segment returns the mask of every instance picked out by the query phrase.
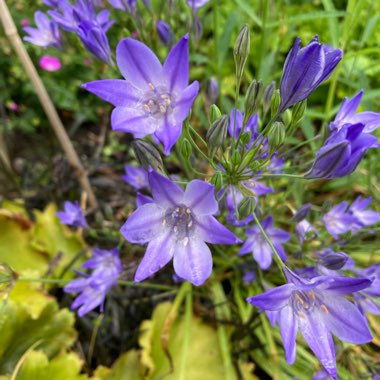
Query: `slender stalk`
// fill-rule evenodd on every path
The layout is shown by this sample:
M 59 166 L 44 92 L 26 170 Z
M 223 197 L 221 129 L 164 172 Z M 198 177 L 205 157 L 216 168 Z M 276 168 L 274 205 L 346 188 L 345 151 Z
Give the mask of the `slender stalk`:
M 35 89 L 36 93 L 54 131 L 65 153 L 68 161 L 72 167 L 83 189 L 88 195 L 91 207 L 96 208 L 98 207 L 96 199 L 88 178 L 83 168 L 79 158 L 72 144 L 60 119 L 52 101 L 34 65 L 23 44 L 8 8 L 4 0 L 0 0 L 0 17 L 5 33 L 12 45 Z
M 283 269 L 286 267 L 279 254 L 268 235 L 267 235 L 260 222 L 255 213 L 252 214 L 257 225 L 260 231 L 264 237 L 266 241 L 270 247 L 274 255 L 274 258 L 276 263 L 279 267 L 280 268 L 282 273 L 283 273 Z

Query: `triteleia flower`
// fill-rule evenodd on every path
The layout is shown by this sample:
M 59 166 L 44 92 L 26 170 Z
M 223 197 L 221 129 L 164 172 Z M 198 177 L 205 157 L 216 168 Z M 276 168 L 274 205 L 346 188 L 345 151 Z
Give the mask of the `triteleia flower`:
M 37 11 L 34 16 L 35 22 L 38 28 L 27 26 L 23 28 L 25 32 L 30 35 L 23 38 L 23 39 L 35 45 L 45 47 L 52 46 L 60 49 L 61 45 L 60 36 L 57 24 L 49 19 L 43 12 Z
M 136 9 L 137 0 L 108 0 L 111 5 L 116 9 L 122 10 L 130 13 L 134 13 Z
M 364 125 L 360 124 L 346 124 L 338 130 L 333 131 L 329 138 L 325 142 L 317 154 L 311 169 L 305 174 L 305 178 L 325 178 L 325 179 L 342 177 L 350 174 L 356 169 L 367 150 L 371 148 L 380 148 L 376 137 L 366 133 L 363 133 Z
M 170 52 L 163 66 L 161 64 L 155 54 L 144 44 L 131 38 L 125 38 L 119 42 L 116 52 L 116 58 L 119 69 L 126 80 L 112 79 L 102 80 L 86 83 L 82 87 L 117 107 L 112 111 L 111 124 L 113 129 L 134 134 L 135 138 L 143 137 L 151 134 L 163 144 L 165 155 L 169 154 L 172 147 L 178 139 L 182 130 L 182 123 L 188 115 L 191 107 L 198 93 L 199 87 L 197 80 L 188 86 L 189 74 L 188 36 L 184 35 Z
M 208 97 L 211 103 L 216 103 L 217 100 L 219 96 L 219 85 L 217 80 L 215 77 L 211 77 L 209 81 L 207 95 L 208 93 Z
M 339 49 L 334 49 L 326 45 L 322 45 L 318 40 L 318 36 L 316 36 L 304 47 L 300 49 L 301 40 L 297 37 L 292 48 L 288 54 L 284 66 L 280 87 L 281 105 L 280 103 L 279 112 L 282 112 L 295 104 L 304 100 L 324 81 L 328 79 L 342 57 L 342 51 Z
M 320 276 L 309 280 L 301 278 L 286 268 L 284 271 L 289 283 L 270 290 L 260 295 L 247 298 L 248 302 L 262 310 L 278 311 L 277 322 L 279 323 L 287 362 L 293 364 L 296 357 L 296 336 L 299 329 L 311 349 L 320 361 L 330 376 L 337 380 L 335 349 L 331 333 L 346 342 L 357 344 L 369 343 L 372 339 L 372 335 L 369 329 L 367 321 L 355 305 L 343 296 L 364 289 L 371 285 L 371 281 L 364 278 L 352 278 L 333 276 Z
M 210 1 L 208 0 L 186 0 L 187 5 L 194 11 L 196 11 L 200 8 L 207 4 Z
M 174 271 L 180 277 L 198 286 L 205 282 L 212 272 L 212 258 L 210 250 L 205 242 L 216 244 L 233 244 L 240 241 L 231 232 L 213 217 L 218 211 L 218 205 L 214 195 L 214 186 L 199 180 L 194 180 L 188 183 L 185 192 L 176 184 L 155 172 L 149 172 L 149 181 L 153 198 L 151 203 L 147 203 L 139 207 L 128 219 L 121 229 L 124 238 L 133 243 L 143 244 L 148 243 L 146 253 L 137 270 L 135 277 L 135 282 L 140 282 L 155 273 L 169 262 L 173 257 L 174 263 Z
M 332 130 L 339 129 L 346 124 L 355 124 L 360 123 L 364 125 L 363 132 L 368 133 L 372 132 L 380 126 L 380 113 L 370 112 L 362 112 L 356 113 L 361 101 L 363 94 L 363 90 L 360 90 L 351 100 L 345 97 L 337 114 L 333 122 L 330 123 L 330 127 Z
M 101 313 L 103 312 L 105 299 L 106 295 L 112 287 L 116 285 L 120 274 L 122 270 L 122 265 L 119 256 L 119 250 L 117 249 L 108 250 L 94 249 L 93 252 L 93 257 L 87 261 L 82 265 L 84 268 L 93 269 L 93 272 L 89 275 L 82 274 L 82 278 L 75 279 L 64 287 L 64 291 L 67 293 L 80 293 L 71 306 L 72 309 L 78 309 L 78 315 L 81 317 L 97 307 L 100 306 Z
M 156 24 L 156 29 L 159 37 L 163 43 L 170 47 L 171 47 L 174 41 L 174 35 L 169 25 L 165 22 L 161 20 L 158 20 Z
M 321 218 L 326 228 L 331 235 L 336 239 L 338 239 L 338 235 L 345 233 L 351 230 L 354 223 L 356 223 L 356 219 L 353 215 L 348 212 L 348 202 L 344 201 L 335 206 Z
M 78 0 L 76 5 L 71 4 L 68 0 L 60 0 L 59 5 L 60 12 L 56 9 L 48 12 L 53 19 L 61 28 L 70 32 L 77 32 L 79 26 L 81 22 L 86 21 L 101 28 L 105 32 L 113 25 L 114 21 L 109 21 L 109 11 L 105 9 L 96 14 L 91 0 Z
M 42 69 L 46 71 L 53 72 L 60 70 L 62 65 L 60 59 L 56 57 L 48 55 L 45 55 L 41 57 L 39 61 L 39 64 Z
M 60 217 L 60 222 L 63 224 L 69 225 L 77 227 L 87 228 L 89 227 L 86 221 L 84 214 L 79 205 L 78 201 L 73 202 L 67 201 L 64 204 L 64 211 L 58 211 L 56 214 L 59 219 Z
M 273 253 L 272 250 L 258 226 L 254 226 L 246 230 L 246 234 L 248 238 L 238 253 L 241 255 L 252 253 L 255 260 L 263 270 L 268 269 L 272 262 L 272 257 Z M 287 258 L 284 250 L 281 244 L 286 242 L 290 239 L 290 235 L 285 231 L 279 228 L 273 228 L 273 220 L 272 216 L 267 216 L 261 223 L 262 226 L 281 258 L 285 261 Z
M 356 221 L 352 226 L 352 230 L 359 230 L 365 226 L 371 225 L 380 222 L 380 213 L 372 210 L 366 210 L 372 200 L 372 197 L 362 199 L 362 197 L 358 196 L 348 209 L 348 212 L 355 217 Z
M 57 8 L 59 5 L 60 0 L 43 0 L 43 3 L 48 6 L 52 8 Z
M 296 233 L 301 245 L 305 242 L 306 238 L 310 237 L 314 237 L 318 234 L 316 230 L 312 224 L 308 221 L 308 220 L 304 219 L 297 223 L 295 229 Z
M 129 184 L 131 186 L 137 190 L 139 190 L 145 188 L 149 188 L 148 173 L 143 167 L 137 167 L 130 165 L 125 165 L 124 168 L 126 174 L 122 176 L 123 180 Z
M 111 53 L 109 43 L 104 29 L 90 22 L 86 21 L 82 21 L 78 26 L 77 33 L 86 49 L 97 58 L 102 61 L 108 64 L 112 64 L 112 60 Z
M 317 265 L 319 270 L 324 274 L 329 275 L 330 273 L 325 270 L 336 271 L 342 269 L 350 269 L 354 267 L 354 261 L 345 253 L 341 251 L 336 252 L 331 248 L 325 248 L 316 252 L 315 253 L 315 257 L 319 260 Z
M 361 277 L 365 277 L 371 280 L 372 282 L 371 286 L 361 291 L 354 294 L 354 300 L 360 311 L 364 314 L 367 312 L 372 313 L 370 314 L 380 315 L 380 264 L 378 263 L 365 269 L 358 269 L 354 270 L 357 275 Z

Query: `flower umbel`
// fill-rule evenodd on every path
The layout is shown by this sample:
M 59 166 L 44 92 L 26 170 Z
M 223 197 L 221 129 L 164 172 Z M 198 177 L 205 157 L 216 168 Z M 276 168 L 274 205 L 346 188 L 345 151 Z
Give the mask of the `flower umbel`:
M 82 87 L 117 107 L 112 111 L 111 122 L 112 129 L 132 133 L 137 138 L 152 134 L 154 138 L 163 144 L 165 154 L 169 154 L 172 147 L 178 139 L 182 130 L 182 124 L 187 116 L 198 93 L 199 86 L 197 80 L 188 87 L 189 75 L 188 36 L 184 35 L 172 49 L 162 66 L 155 54 L 144 44 L 131 38 L 126 38 L 120 41 L 116 50 L 116 58 L 119 69 L 126 80 L 112 79 L 102 80 L 86 83 Z
M 213 217 L 218 211 L 218 206 L 214 194 L 214 186 L 199 180 L 194 180 L 189 183 L 184 191 L 176 184 L 155 172 L 150 172 L 149 180 L 153 198 L 152 202 L 140 206 L 128 219 L 121 229 L 123 235 L 129 242 L 143 244 L 148 243 L 145 255 L 136 272 L 135 281 L 140 282 L 153 274 L 163 267 L 173 258 L 175 273 L 180 277 L 198 286 L 205 282 L 212 272 L 212 259 L 210 250 L 205 242 L 216 244 L 233 244 L 240 241 L 231 232 Z

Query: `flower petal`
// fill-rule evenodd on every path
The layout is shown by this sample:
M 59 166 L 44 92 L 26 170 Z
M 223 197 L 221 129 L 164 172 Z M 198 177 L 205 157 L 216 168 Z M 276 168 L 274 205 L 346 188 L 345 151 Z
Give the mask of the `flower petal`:
M 298 330 L 298 323 L 293 311 L 289 305 L 280 310 L 279 317 L 280 330 L 283 342 L 285 353 L 286 360 L 288 364 L 294 364 L 296 357 L 296 338 Z
M 343 277 L 330 277 L 330 281 L 326 282 L 327 286 L 326 286 L 325 290 L 328 290 L 330 294 L 339 295 L 343 295 L 350 294 L 354 292 L 362 290 L 372 285 L 372 281 L 366 278 L 351 278 L 341 276 Z
M 251 304 L 263 310 L 279 310 L 283 308 L 288 304 L 291 294 L 295 289 L 295 285 L 288 283 L 283 285 L 269 290 L 265 293 L 247 298 L 247 301 Z
M 356 306 L 343 297 L 328 296 L 325 293 L 321 298 L 326 308 L 326 312 L 324 318 L 326 324 L 332 333 L 342 340 L 349 343 L 360 344 L 367 343 L 371 341 L 373 337 L 369 329 L 367 320 L 360 312 Z
M 170 92 L 179 92 L 183 90 L 188 84 L 189 80 L 189 61 L 188 34 L 187 34 L 181 38 L 171 50 L 167 57 L 163 67 L 164 74 L 168 81 Z
M 122 106 L 131 108 L 135 107 L 139 100 L 142 95 L 140 91 L 125 80 L 115 79 L 107 79 L 105 80 L 99 80 L 82 84 L 81 87 L 115 106 Z
M 120 41 L 116 49 L 116 58 L 118 66 L 123 76 L 133 85 L 144 90 L 149 90 L 153 84 L 155 86 L 161 84 L 162 72 L 162 65 L 154 53 L 144 44 L 139 41 L 128 37 Z
M 121 107 L 116 107 L 113 111 L 111 115 L 111 121 L 112 129 L 133 134 L 135 138 L 139 138 L 155 132 L 157 126 L 151 120 L 143 111 L 137 108 Z
M 162 121 L 161 125 L 157 129 L 154 134 L 157 138 L 163 145 L 164 149 L 164 154 L 169 155 L 171 149 L 177 141 L 182 131 L 182 122 L 177 123 L 172 116 L 169 117 L 165 116 Z
M 123 226 L 122 226 L 120 231 L 126 240 L 133 243 L 143 244 L 153 239 L 163 231 L 162 221 L 166 211 L 155 203 L 148 203 L 143 205 L 131 214 Z
M 167 178 L 153 171 L 149 173 L 149 181 L 153 198 L 157 203 L 161 206 L 165 208 L 177 206 L 183 203 L 184 193 L 180 186 L 176 184 Z
M 337 378 L 336 365 L 335 350 L 333 340 L 328 328 L 322 315 L 318 311 L 314 311 L 307 314 L 303 314 L 298 319 L 299 327 L 304 338 L 311 349 L 320 361 L 330 376 L 331 376 L 335 379 Z
M 208 279 L 211 274 L 213 264 L 210 249 L 200 238 L 194 237 L 186 241 L 186 245 L 181 241 L 177 243 L 174 259 L 174 269 L 177 275 L 182 278 L 189 281 L 194 285 L 198 286 L 202 284 Z
M 198 81 L 194 81 L 194 82 L 181 92 L 181 96 L 175 104 L 174 115 L 173 117 L 176 123 L 181 123 L 185 120 L 188 115 L 191 108 L 198 94 L 199 90 L 199 85 Z
M 148 244 L 147 249 L 143 258 L 137 269 L 134 280 L 135 282 L 139 282 L 145 279 L 155 273 L 167 264 L 172 258 L 174 253 L 175 245 L 174 240 L 173 242 L 171 231 L 168 230 L 163 234 L 159 236 L 153 240 Z
M 192 180 L 187 186 L 184 195 L 184 203 L 192 209 L 196 215 L 212 215 L 216 214 L 219 210 L 218 204 L 215 198 L 215 187 L 207 182 L 199 180 Z
M 236 244 L 242 242 L 234 234 L 212 216 L 208 215 L 204 215 L 202 216 L 197 216 L 196 218 L 197 224 L 199 228 L 202 239 L 208 243 L 215 244 Z

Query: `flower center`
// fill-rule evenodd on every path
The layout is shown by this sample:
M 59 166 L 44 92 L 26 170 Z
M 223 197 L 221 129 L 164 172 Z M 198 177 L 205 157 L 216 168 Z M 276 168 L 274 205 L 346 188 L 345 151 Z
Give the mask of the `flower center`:
M 311 291 L 301 291 L 297 290 L 292 293 L 292 305 L 293 309 L 298 315 L 302 317 L 303 314 L 308 313 L 312 311 L 316 303 L 316 299 L 315 292 Z
M 167 227 L 171 229 L 177 239 L 182 241 L 185 246 L 188 244 L 189 238 L 190 233 L 194 230 L 195 225 L 193 220 L 192 213 L 191 209 L 182 204 L 174 208 L 168 209 L 165 214 L 162 224 Z
M 154 85 L 150 83 L 149 85 L 150 89 L 145 95 L 143 103 L 143 108 L 145 113 L 149 116 L 156 118 L 160 118 L 164 115 L 169 114 L 173 111 L 173 99 L 172 95 L 168 92 L 166 88 L 162 87 L 154 87 Z

